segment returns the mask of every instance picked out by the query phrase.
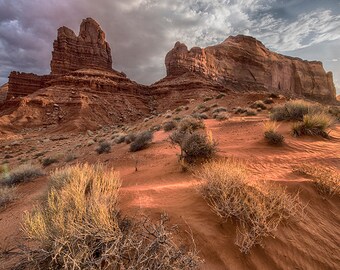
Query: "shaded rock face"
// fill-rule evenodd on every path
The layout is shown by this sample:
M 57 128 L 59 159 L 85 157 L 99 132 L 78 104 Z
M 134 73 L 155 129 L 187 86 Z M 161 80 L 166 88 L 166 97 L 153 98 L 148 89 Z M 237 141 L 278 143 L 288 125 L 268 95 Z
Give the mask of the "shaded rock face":
M 105 34 L 102 30 L 97 22 L 90 18 L 83 20 L 80 27 L 80 31 L 78 36 L 70 29 L 64 26 L 58 29 L 58 35 L 53 44 L 53 48 L 51 66 L 51 74 L 63 74 L 83 68 L 92 68 L 110 70 L 112 69 L 112 63 L 111 50 L 109 45 L 105 39 Z
M 297 95 L 302 95 L 323 100 L 335 100 L 336 93 L 331 72 L 326 73 L 321 62 L 313 61 L 304 61 L 300 59 L 281 55 L 270 51 L 259 41 L 254 38 L 246 36 L 238 36 L 234 37 L 230 37 L 220 44 L 202 49 L 197 47 L 188 50 L 185 44 L 177 42 L 172 50 L 166 55 L 165 62 L 168 76 L 180 76 L 188 72 L 192 72 L 200 74 L 205 77 L 213 80 L 227 87 L 237 83 L 240 89 L 251 90 L 265 90 L 273 92 L 280 92 L 284 94 Z
M 4 103 L 6 99 L 8 90 L 8 83 L 5 84 L 0 87 L 0 104 Z

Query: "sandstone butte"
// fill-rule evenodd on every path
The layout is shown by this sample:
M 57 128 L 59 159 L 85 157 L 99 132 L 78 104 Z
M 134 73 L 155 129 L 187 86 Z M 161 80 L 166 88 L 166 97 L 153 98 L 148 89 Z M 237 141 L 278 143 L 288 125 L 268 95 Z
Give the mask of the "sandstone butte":
M 321 62 L 311 62 L 278 54 L 270 51 L 259 41 L 254 38 L 246 36 L 230 37 L 220 44 L 202 49 L 194 46 L 190 51 L 185 44 L 177 42 L 174 47 L 166 56 L 165 61 L 167 77 L 149 86 L 141 85 L 128 79 L 125 74 L 112 69 L 112 59 L 110 46 L 105 39 L 105 34 L 98 23 L 90 17 L 82 21 L 78 37 L 71 29 L 64 26 L 58 29 L 57 39 L 53 42 L 53 48 L 50 74 L 41 76 L 30 73 L 11 72 L 9 77 L 7 98 L 0 108 L 0 122 L 24 126 L 57 125 L 61 123 L 68 123 L 72 126 L 92 128 L 99 124 L 123 123 L 134 120 L 188 103 L 189 100 L 209 91 L 220 91 L 239 95 L 245 92 L 266 93 L 273 92 L 292 97 L 305 97 L 330 102 L 336 102 L 336 93 L 331 72 L 326 73 Z

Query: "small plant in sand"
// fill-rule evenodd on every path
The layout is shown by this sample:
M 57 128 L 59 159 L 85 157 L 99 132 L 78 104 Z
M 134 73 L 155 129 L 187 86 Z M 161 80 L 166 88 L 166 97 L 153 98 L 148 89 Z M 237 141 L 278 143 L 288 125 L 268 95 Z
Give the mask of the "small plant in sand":
M 238 234 L 235 242 L 239 247 L 240 251 L 247 254 L 254 245 L 261 244 L 264 237 L 270 236 L 274 237 L 274 233 L 282 222 L 302 212 L 301 204 L 299 203 L 298 194 L 294 195 L 288 194 L 285 189 L 278 185 L 265 182 L 258 183 L 250 180 L 246 167 L 239 161 L 232 159 L 216 161 L 204 164 L 201 170 L 196 173 L 197 178 L 202 179 L 201 192 L 203 196 L 209 205 L 216 214 L 225 221 L 232 219 L 237 220 Z
M 226 120 L 230 118 L 230 115 L 226 112 L 221 112 L 219 113 L 213 114 L 213 118 L 219 121 L 221 121 Z
M 16 197 L 15 192 L 16 189 L 13 187 L 0 186 L 0 210 L 6 206 L 8 204 L 15 200 Z
M 227 112 L 227 108 L 223 107 L 219 107 L 215 108 L 212 112 L 212 114 L 217 114 L 223 112 Z
M 40 168 L 36 166 L 34 166 L 30 164 L 24 164 L 10 171 L 2 177 L 0 179 L 0 185 L 11 186 L 32 181 L 37 178 L 43 175 L 45 175 L 44 174 Z
M 260 108 L 262 110 L 266 110 L 267 108 L 267 107 L 263 101 L 262 100 L 258 100 L 254 102 L 250 107 L 254 109 L 256 109 Z
M 51 177 L 51 184 L 48 191 L 47 199 L 31 212 L 25 214 L 23 228 L 28 239 L 35 241 L 35 245 L 30 245 L 24 249 L 28 258 L 22 261 L 20 269 L 82 269 L 86 270 L 95 269 L 198 269 L 201 261 L 195 248 L 178 247 L 174 237 L 176 227 L 167 226 L 168 219 L 167 215 L 162 215 L 159 222 L 151 222 L 148 218 L 144 217 L 135 221 L 122 218 L 118 209 L 118 197 L 120 185 L 120 178 L 117 172 L 108 169 L 99 164 L 95 166 L 84 164 L 56 170 Z
M 334 123 L 334 119 L 329 115 L 325 113 L 309 113 L 305 115 L 304 114 L 302 122 L 300 122 L 294 123 L 292 129 L 293 135 L 298 136 L 306 135 L 317 136 L 321 136 L 325 138 L 329 138 L 329 130 L 332 126 Z
M 320 193 L 324 195 L 335 196 L 340 196 L 340 174 L 333 169 L 329 167 L 323 165 L 317 164 L 305 164 L 294 167 L 293 170 L 296 172 L 301 173 L 311 178 Z
M 98 154 L 109 153 L 111 150 L 111 145 L 110 143 L 106 141 L 103 141 L 99 143 L 99 147 L 96 150 L 96 151 Z
M 152 141 L 153 139 L 153 133 L 150 131 L 146 131 L 137 135 L 135 139 L 130 145 L 130 151 L 133 152 L 139 151 L 144 149 L 148 147 Z
M 42 158 L 42 162 L 41 160 L 43 166 L 46 167 L 50 165 L 58 162 L 58 159 L 55 157 L 47 157 L 43 159 Z
M 177 129 L 179 132 L 186 133 L 191 133 L 197 130 L 204 129 L 205 129 L 205 126 L 202 120 L 196 119 L 195 118 L 191 116 L 186 116 L 188 117 L 183 118 L 180 122 Z
M 279 126 L 276 121 L 268 121 L 264 123 L 264 136 L 266 140 L 269 144 L 276 145 L 282 145 L 284 141 L 284 136 L 281 134 L 277 132 L 277 130 Z
M 255 109 L 247 108 L 246 107 L 245 112 L 246 116 L 256 116 L 257 115 L 257 111 Z
M 311 114 L 323 112 L 323 108 L 320 105 L 311 103 L 303 100 L 291 100 L 293 101 L 289 101 L 283 105 L 275 106 L 271 112 L 271 117 L 270 115 L 271 120 L 280 121 L 286 120 L 291 121 L 302 121 L 305 114 Z

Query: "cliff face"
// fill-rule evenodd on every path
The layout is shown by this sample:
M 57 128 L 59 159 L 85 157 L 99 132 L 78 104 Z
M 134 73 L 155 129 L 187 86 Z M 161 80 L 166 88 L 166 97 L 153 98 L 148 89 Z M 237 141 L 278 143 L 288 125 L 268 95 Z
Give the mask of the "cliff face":
M 53 48 L 51 66 L 51 74 L 63 74 L 83 68 L 97 68 L 108 70 L 112 70 L 112 63 L 111 50 L 109 45 L 105 39 L 105 34 L 102 30 L 97 22 L 90 18 L 83 20 L 80 27 L 80 31 L 77 37 L 74 32 L 68 28 L 64 26 L 58 29 L 58 35 L 53 44 Z
M 0 104 L 4 103 L 6 99 L 8 90 L 8 83 L 5 84 L 0 87 Z
M 326 73 L 321 62 L 313 61 L 304 61 L 300 59 L 284 56 L 270 51 L 259 41 L 254 38 L 245 36 L 238 36 L 234 37 L 230 37 L 220 44 L 203 49 L 196 47 L 189 50 L 185 44 L 177 42 L 172 50 L 166 55 L 165 62 L 168 77 L 179 76 L 189 72 L 196 73 L 213 80 L 229 88 L 232 84 L 239 83 L 240 89 L 251 90 L 255 90 L 264 89 L 273 92 L 280 92 L 286 94 L 297 94 L 324 100 L 335 100 L 335 87 L 333 81 L 332 72 Z

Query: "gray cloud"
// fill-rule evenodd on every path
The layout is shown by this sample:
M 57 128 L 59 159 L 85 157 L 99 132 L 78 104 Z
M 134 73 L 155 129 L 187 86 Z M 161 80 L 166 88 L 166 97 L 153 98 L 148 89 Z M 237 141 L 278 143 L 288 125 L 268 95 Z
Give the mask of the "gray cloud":
M 0 83 L 5 82 L 9 72 L 15 70 L 39 73 L 48 73 L 53 41 L 58 27 L 65 25 L 77 32 L 82 18 L 93 17 L 99 22 L 106 33 L 112 50 L 115 69 L 124 71 L 130 77 L 139 82 L 149 84 L 165 76 L 164 63 L 165 55 L 179 39 L 190 47 L 195 46 L 203 47 L 221 42 L 229 35 L 244 34 L 252 35 L 259 39 L 269 48 L 280 52 L 324 61 L 325 67 L 340 70 L 340 61 L 329 61 L 333 59 L 340 59 L 340 50 L 329 50 L 327 56 L 320 54 L 320 49 L 338 47 L 340 43 L 340 3 L 336 0 L 288 0 L 284 1 L 276 0 L 170 0 L 99 0 L 95 1 L 87 0 L 46 0 L 0 0 Z M 340 73 L 334 72 L 337 82 L 340 82 Z

